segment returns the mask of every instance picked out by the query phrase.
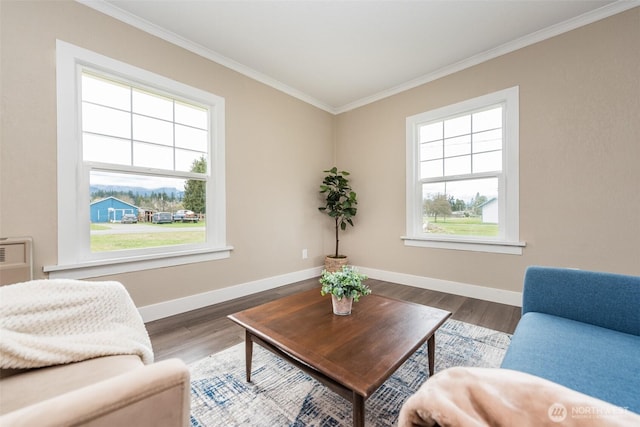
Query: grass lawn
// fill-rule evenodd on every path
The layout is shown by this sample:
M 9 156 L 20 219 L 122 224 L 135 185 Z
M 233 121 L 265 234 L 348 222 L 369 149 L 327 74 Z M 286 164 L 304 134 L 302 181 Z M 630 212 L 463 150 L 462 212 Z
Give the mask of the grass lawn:
M 428 221 L 428 231 L 431 234 L 462 235 L 469 236 L 482 236 L 493 237 L 497 236 L 499 231 L 498 224 L 492 223 L 482 223 L 481 217 L 464 217 L 460 218 L 456 217 L 438 218 L 437 223 L 433 217 L 424 217 L 425 221 Z
M 91 235 L 91 252 L 100 252 L 143 248 L 165 246 L 186 244 L 201 243 L 205 241 L 205 231 L 178 231 L 174 232 L 152 233 L 119 234 L 105 235 Z
M 132 249 L 200 243 L 205 242 L 205 223 L 202 221 L 198 223 L 177 223 L 158 224 L 144 223 L 147 229 L 143 232 L 124 233 L 118 233 L 114 230 L 114 234 L 102 234 L 92 233 L 90 240 L 91 252 L 102 252 Z M 91 230 L 96 231 L 116 229 L 108 224 L 91 224 Z M 152 229 L 158 229 L 160 232 L 154 233 Z M 177 229 L 174 231 L 165 231 L 168 229 Z M 187 230 L 194 227 L 193 231 Z M 121 228 L 120 223 L 117 228 Z M 130 225 L 121 225 L 127 227 Z
M 94 231 L 107 230 L 112 228 L 107 225 L 91 223 L 90 228 L 90 230 Z

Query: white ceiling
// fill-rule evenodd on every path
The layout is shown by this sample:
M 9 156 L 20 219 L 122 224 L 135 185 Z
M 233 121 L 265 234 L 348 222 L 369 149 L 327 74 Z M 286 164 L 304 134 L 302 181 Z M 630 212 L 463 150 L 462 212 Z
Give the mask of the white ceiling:
M 340 113 L 553 36 L 639 5 L 638 1 L 547 0 L 421 1 L 267 1 L 157 0 L 77 0 L 82 3 L 188 49 L 330 112 Z

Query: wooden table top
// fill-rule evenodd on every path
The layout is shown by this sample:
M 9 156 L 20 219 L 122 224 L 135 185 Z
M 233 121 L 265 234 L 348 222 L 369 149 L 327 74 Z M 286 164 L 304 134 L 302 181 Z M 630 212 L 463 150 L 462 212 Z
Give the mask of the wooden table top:
M 351 315 L 339 316 L 332 313 L 331 296 L 321 297 L 319 288 L 286 297 L 230 315 L 230 319 L 239 324 L 255 335 L 279 348 L 300 361 L 367 398 L 407 360 L 446 320 L 452 313 L 423 305 L 380 296 L 374 294 L 362 297 L 359 302 L 354 303 Z

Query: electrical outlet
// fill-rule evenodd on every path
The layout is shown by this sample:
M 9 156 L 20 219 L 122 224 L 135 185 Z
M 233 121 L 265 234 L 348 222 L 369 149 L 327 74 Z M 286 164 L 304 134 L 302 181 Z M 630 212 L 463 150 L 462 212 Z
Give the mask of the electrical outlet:
M 308 257 L 308 253 L 307 249 L 302 249 L 302 259 L 307 259 Z

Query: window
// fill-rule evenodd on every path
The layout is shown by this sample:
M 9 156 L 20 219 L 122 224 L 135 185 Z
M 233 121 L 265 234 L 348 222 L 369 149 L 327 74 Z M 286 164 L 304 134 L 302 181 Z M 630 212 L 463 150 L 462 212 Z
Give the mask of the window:
M 66 43 L 57 41 L 58 140 L 58 265 L 45 267 L 52 277 L 60 276 L 82 278 L 228 257 L 231 248 L 226 245 L 224 175 L 224 99 L 212 94 Z
M 407 118 L 407 234 L 404 238 L 406 245 L 521 254 L 523 243 L 519 241 L 518 200 L 518 88 L 515 87 Z

